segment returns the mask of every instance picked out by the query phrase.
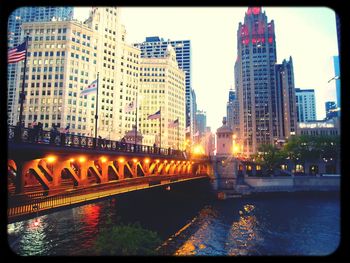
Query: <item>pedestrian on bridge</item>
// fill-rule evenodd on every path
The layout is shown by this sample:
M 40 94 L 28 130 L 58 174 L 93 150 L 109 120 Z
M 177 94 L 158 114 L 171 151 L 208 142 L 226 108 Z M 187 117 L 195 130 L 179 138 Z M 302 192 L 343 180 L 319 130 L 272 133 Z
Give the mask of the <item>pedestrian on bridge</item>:
M 34 138 L 34 131 L 33 127 L 31 123 L 29 123 L 28 126 L 28 140 L 31 144 L 33 142 Z
M 17 122 L 17 124 L 14 129 L 14 141 L 16 142 L 20 142 L 22 140 L 21 127 L 20 122 Z
M 50 144 L 54 144 L 57 134 L 58 136 L 58 131 L 56 125 L 54 124 L 52 124 L 52 127 L 50 131 Z
M 34 126 L 33 127 L 34 142 L 38 142 L 39 138 L 40 136 L 41 138 L 42 128 L 42 124 L 43 123 L 39 122 L 36 125 L 36 122 Z

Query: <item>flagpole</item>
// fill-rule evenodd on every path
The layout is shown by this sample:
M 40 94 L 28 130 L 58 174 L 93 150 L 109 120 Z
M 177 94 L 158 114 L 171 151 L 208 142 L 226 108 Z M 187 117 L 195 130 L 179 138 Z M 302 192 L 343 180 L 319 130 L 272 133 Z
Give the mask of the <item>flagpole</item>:
M 97 132 L 98 116 L 98 96 L 99 80 L 99 71 L 97 74 L 97 84 L 96 82 L 97 86 L 96 101 L 96 107 L 95 122 L 95 147 L 97 144 Z
M 179 149 L 179 125 L 180 127 L 179 122 L 179 118 L 178 121 L 177 127 L 178 129 L 177 128 L 178 135 L 177 133 L 178 137 L 178 151 Z
M 138 91 L 136 94 L 136 113 L 135 128 L 135 141 L 134 139 L 135 145 L 135 149 L 136 147 L 137 133 L 137 112 L 138 108 L 137 110 L 138 106 Z
M 20 110 L 19 119 L 19 123 L 21 127 L 24 127 L 24 123 L 22 123 L 23 113 L 23 106 L 25 98 L 25 94 L 24 90 L 25 86 L 26 66 L 27 62 L 27 58 L 28 42 L 29 37 L 27 34 L 26 39 L 26 50 L 24 64 L 24 70 L 23 74 L 22 89 L 20 95 Z
M 161 110 L 161 106 L 160 108 L 160 139 L 159 143 L 160 145 L 159 149 L 161 149 L 161 116 L 162 118 Z

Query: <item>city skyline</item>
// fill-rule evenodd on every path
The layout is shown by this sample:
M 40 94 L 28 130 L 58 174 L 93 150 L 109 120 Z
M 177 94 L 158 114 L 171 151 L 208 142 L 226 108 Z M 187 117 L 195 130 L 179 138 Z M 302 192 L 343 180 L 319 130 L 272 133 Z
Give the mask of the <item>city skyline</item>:
M 192 88 L 196 91 L 198 109 L 207 111 L 207 122 L 214 132 L 222 123 L 222 117 L 226 115 L 226 104 L 230 87 L 234 88 L 234 65 L 237 47 L 236 39 L 238 23 L 243 21 L 247 7 L 211 8 L 207 7 L 191 8 L 165 8 L 161 7 L 149 8 L 144 12 L 145 8 L 120 8 L 121 22 L 125 25 L 127 33 L 126 38 L 127 43 L 135 43 L 144 41 L 146 37 L 157 36 L 172 40 L 181 39 L 191 39 L 192 51 Z M 274 7 L 262 8 L 269 20 L 274 20 L 276 33 L 277 55 L 277 63 L 281 63 L 283 59 L 292 56 L 294 65 L 295 87 L 303 89 L 315 88 L 317 119 L 323 119 L 325 115 L 324 103 L 328 100 L 336 100 L 335 82 L 328 82 L 334 75 L 333 56 L 338 55 L 335 15 L 334 11 L 328 8 L 316 7 L 309 8 L 287 7 L 280 8 Z M 90 8 L 77 8 L 73 17 L 83 21 L 87 18 Z M 175 19 L 177 12 L 181 12 L 181 21 Z M 212 51 L 215 46 L 215 52 L 208 51 L 208 46 Z M 206 29 L 210 30 L 198 30 L 198 28 Z M 207 32 L 211 32 L 209 38 Z M 314 43 L 323 43 L 322 45 Z

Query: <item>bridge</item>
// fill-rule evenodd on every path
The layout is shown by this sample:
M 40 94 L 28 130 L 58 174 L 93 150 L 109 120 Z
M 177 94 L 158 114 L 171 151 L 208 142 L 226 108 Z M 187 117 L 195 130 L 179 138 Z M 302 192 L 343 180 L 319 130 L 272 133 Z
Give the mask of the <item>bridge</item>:
M 9 126 L 8 131 L 8 217 L 10 221 L 25 216 L 65 206 L 126 192 L 165 185 L 168 187 L 172 184 L 188 180 L 196 180 L 213 174 L 209 158 L 204 156 L 200 157 L 192 156 L 184 151 L 133 144 L 116 141 L 62 133 L 54 134 L 52 132 L 43 130 L 38 136 L 33 136 L 32 129 Z

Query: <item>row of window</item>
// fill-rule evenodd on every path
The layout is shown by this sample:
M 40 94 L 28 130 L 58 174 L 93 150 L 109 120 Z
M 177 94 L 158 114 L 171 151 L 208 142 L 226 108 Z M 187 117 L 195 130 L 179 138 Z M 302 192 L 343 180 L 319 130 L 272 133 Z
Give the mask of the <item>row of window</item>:
M 54 54 L 55 52 L 51 51 L 50 52 L 46 51 L 48 52 L 28 52 L 27 55 L 29 58 L 32 54 L 34 58 L 35 57 L 42 56 L 48 56 L 46 57 L 50 56 L 50 57 L 54 56 Z M 56 51 L 56 52 L 56 56 L 65 56 L 65 51 Z
M 84 34 L 81 33 L 81 32 L 74 30 L 72 30 L 73 35 L 75 35 L 79 37 L 83 37 L 82 38 L 87 40 L 90 41 L 91 37 L 91 36 Z
M 46 29 L 46 34 L 55 34 L 57 32 L 59 34 L 63 34 L 67 32 L 67 29 L 65 28 L 56 28 L 58 29 L 53 28 L 51 29 Z M 27 29 L 29 30 L 25 30 L 25 34 L 45 34 L 45 29 Z

